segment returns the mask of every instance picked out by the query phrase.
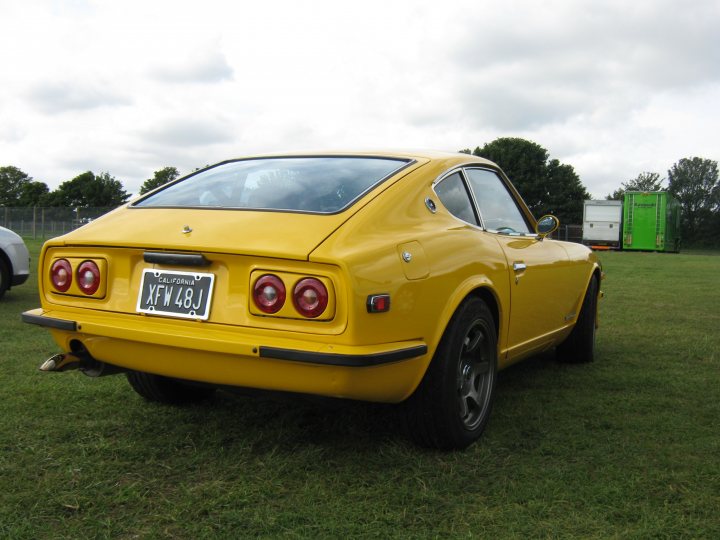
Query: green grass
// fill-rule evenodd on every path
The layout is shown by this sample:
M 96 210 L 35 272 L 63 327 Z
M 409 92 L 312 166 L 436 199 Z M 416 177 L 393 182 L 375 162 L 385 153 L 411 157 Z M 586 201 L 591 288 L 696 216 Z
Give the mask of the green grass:
M 90 379 L 79 373 L 41 374 L 36 366 L 57 349 L 45 329 L 20 323 L 20 312 L 38 305 L 35 277 L 0 300 L 0 538 L 234 538 L 239 537 L 362 538 L 720 538 L 720 324 L 720 257 L 710 254 L 603 253 L 606 273 L 596 363 L 578 366 L 558 365 L 551 356 L 533 359 L 501 373 L 493 416 L 481 441 L 462 453 L 445 453 L 418 449 L 402 434 L 393 407 L 273 396 L 245 396 L 222 392 L 210 403 L 181 409 L 145 403 L 131 391 L 123 376 Z M 35 262 L 40 243 L 29 241 Z

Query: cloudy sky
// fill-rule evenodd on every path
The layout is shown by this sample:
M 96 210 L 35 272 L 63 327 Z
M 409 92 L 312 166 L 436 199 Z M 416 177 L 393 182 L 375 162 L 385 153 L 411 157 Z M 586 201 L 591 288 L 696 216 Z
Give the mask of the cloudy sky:
M 84 171 L 110 172 L 132 193 L 159 168 L 175 165 L 183 174 L 206 164 L 255 153 L 318 149 L 426 148 L 452 151 L 481 145 L 503 135 L 527 138 L 547 148 L 551 157 L 574 166 L 589 191 L 599 199 L 645 170 L 665 174 L 679 158 L 697 156 L 720 161 L 720 0 L 501 0 L 364 0 L 360 2 L 314 0 L 220 1 L 0 0 L 0 166 L 13 165 L 52 188 Z

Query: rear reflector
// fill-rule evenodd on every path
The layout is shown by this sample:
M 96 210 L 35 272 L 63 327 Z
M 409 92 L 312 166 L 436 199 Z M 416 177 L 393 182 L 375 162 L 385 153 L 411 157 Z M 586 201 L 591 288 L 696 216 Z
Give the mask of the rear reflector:
M 379 294 L 377 295 L 372 295 L 368 296 L 367 303 L 367 311 L 370 313 L 380 313 L 389 311 L 390 307 L 390 294 Z

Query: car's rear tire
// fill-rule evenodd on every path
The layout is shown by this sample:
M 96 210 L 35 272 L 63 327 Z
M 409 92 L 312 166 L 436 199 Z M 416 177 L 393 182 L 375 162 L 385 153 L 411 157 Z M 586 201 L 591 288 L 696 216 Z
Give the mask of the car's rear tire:
M 11 281 L 10 269 L 8 265 L 4 259 L 0 255 L 0 298 L 2 298 L 5 292 L 9 289 Z
M 449 323 L 427 371 L 418 388 L 405 404 L 406 420 L 412 437 L 421 445 L 441 449 L 463 449 L 480 437 L 488 421 L 493 402 L 497 368 L 497 338 L 495 322 L 492 314 L 484 301 L 472 296 L 462 303 Z
M 149 401 L 178 405 L 198 402 L 210 398 L 214 393 L 216 389 L 212 387 L 202 386 L 179 380 L 138 371 L 131 371 L 126 373 L 127 380 L 131 386 L 140 396 Z
M 566 340 L 557 347 L 556 354 L 558 360 L 567 363 L 588 363 L 594 360 L 597 311 L 599 287 L 597 278 L 593 277 L 590 282 L 575 326 Z

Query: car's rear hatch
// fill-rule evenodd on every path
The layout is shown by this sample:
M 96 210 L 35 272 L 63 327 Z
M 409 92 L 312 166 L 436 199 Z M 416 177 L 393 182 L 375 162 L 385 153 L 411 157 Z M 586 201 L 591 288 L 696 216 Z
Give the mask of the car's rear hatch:
M 82 228 L 75 231 L 66 240 L 67 244 L 115 247 L 137 247 L 156 250 L 174 250 L 240 254 L 299 260 L 305 260 L 310 252 L 349 217 L 350 211 L 333 215 L 290 213 L 286 212 L 210 209 L 132 208 L 119 209 Z

